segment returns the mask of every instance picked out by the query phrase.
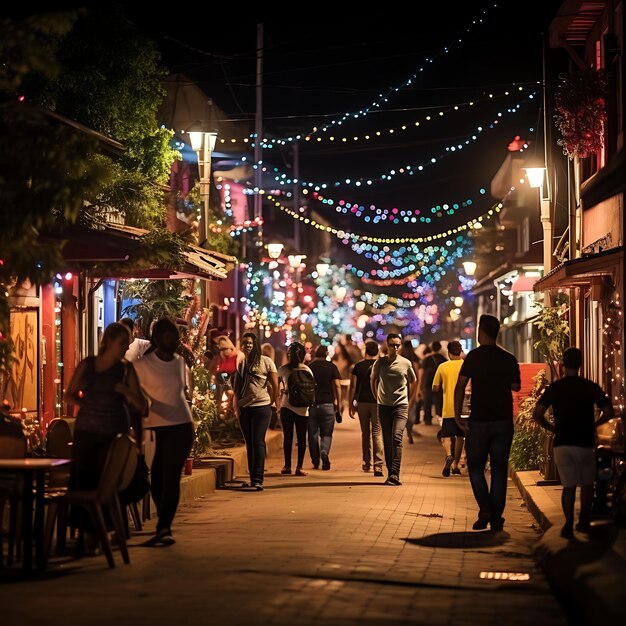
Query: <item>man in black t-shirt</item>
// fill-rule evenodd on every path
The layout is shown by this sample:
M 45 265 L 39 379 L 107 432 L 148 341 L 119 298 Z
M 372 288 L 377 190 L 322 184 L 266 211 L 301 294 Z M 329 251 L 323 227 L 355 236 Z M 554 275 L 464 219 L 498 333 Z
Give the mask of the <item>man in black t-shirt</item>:
M 373 341 L 368 341 L 365 346 L 366 357 L 354 365 L 351 375 L 349 409 L 350 417 L 354 419 L 355 412 L 358 413 L 361 428 L 363 471 L 369 472 L 372 464 L 372 447 L 373 449 L 373 456 L 374 476 L 383 476 L 383 444 L 381 427 L 378 416 L 376 399 L 373 394 L 370 383 L 371 371 L 379 352 L 379 345 Z
M 322 463 L 322 470 L 330 470 L 329 454 L 332 442 L 336 412 L 340 410 L 341 384 L 341 378 L 337 365 L 327 360 L 328 348 L 321 344 L 315 351 L 315 358 L 309 363 L 309 367 L 313 373 L 316 385 L 315 392 L 315 404 L 309 408 L 308 433 L 309 450 L 314 470 L 319 468 L 320 458 Z
M 512 392 L 520 389 L 520 370 L 516 358 L 496 344 L 500 326 L 498 319 L 490 315 L 482 315 L 479 321 L 478 336 L 479 347 L 468 353 L 461 368 L 455 391 L 455 418 L 460 429 L 467 430 L 466 449 L 468 472 L 474 495 L 479 506 L 478 518 L 473 525 L 473 530 L 484 530 L 489 523 L 492 530 L 502 530 L 504 523 L 503 512 L 505 507 L 508 472 L 508 463 L 513 434 L 513 409 Z M 470 378 L 472 386 L 470 418 L 466 420 L 461 419 L 465 388 Z M 491 469 L 491 485 L 487 485 L 485 474 L 486 463 L 489 458 Z
M 576 530 L 583 532 L 589 532 L 596 469 L 595 456 L 595 431 L 596 427 L 609 421 L 614 415 L 610 400 L 599 386 L 592 381 L 578 375 L 583 359 L 582 351 L 573 347 L 565 350 L 562 361 L 564 366 L 565 376 L 554 382 L 544 391 L 535 408 L 533 417 L 542 427 L 554 433 L 554 456 L 563 488 L 561 502 L 566 521 L 560 535 L 572 538 L 576 487 L 580 485 L 580 515 Z M 544 414 L 551 405 L 553 409 L 554 425 L 547 421 Z M 594 409 L 595 405 L 603 411 L 601 416 L 596 422 Z

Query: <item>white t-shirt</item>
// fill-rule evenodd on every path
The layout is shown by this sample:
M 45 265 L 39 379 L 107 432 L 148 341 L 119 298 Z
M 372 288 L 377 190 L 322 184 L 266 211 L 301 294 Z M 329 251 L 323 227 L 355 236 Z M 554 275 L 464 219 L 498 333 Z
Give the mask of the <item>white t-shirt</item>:
M 151 345 L 150 341 L 145 339 L 135 338 L 133 342 L 130 345 L 127 351 L 124 356 L 125 360 L 131 363 L 137 362 L 144 354 Z
M 171 361 L 163 361 L 157 356 L 156 351 L 144 356 L 134 364 L 142 389 L 150 400 L 149 414 L 145 422 L 145 428 L 152 428 L 175 425 L 192 422 L 192 414 L 184 394 L 184 390 L 186 382 L 186 365 L 183 358 L 176 353 Z

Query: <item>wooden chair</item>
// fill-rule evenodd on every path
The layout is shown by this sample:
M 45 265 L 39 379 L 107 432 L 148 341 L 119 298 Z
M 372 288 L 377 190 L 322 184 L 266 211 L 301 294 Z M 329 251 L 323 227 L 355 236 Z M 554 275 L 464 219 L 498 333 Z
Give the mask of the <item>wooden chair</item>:
M 0 477 L 0 568 L 3 563 L 3 548 L 2 541 L 3 533 L 2 524 L 4 517 L 4 507 L 9 501 L 10 511 L 8 537 L 8 547 L 7 564 L 12 565 L 14 549 L 19 539 L 18 533 L 19 523 L 20 496 L 22 489 L 21 477 L 5 474 Z M 8 459 L 25 458 L 27 451 L 27 441 L 21 426 L 14 421 L 0 416 L 0 458 Z
M 118 434 L 113 440 L 110 446 L 97 489 L 90 491 L 69 490 L 66 494 L 50 502 L 45 533 L 47 552 L 51 542 L 58 506 L 66 507 L 70 505 L 76 505 L 85 508 L 89 513 L 92 519 L 97 537 L 110 567 L 115 567 L 111 546 L 105 522 L 104 511 L 108 512 L 111 518 L 124 563 L 129 564 L 129 558 L 124 527 L 118 493 L 126 485 L 125 481 L 130 473 L 128 467 L 132 462 L 132 458 L 136 459 L 134 452 L 132 440 L 126 435 Z
M 68 417 L 60 417 L 54 419 L 49 423 L 46 436 L 46 455 L 55 458 L 72 458 L 73 435 L 76 418 Z M 58 470 L 50 473 L 45 487 L 45 501 L 46 505 L 64 495 L 69 488 L 70 468 L 66 470 Z M 59 518 L 57 522 L 57 550 L 63 549 L 65 542 L 65 532 L 67 521 L 64 517 L 67 511 L 65 507 L 59 507 L 57 511 Z

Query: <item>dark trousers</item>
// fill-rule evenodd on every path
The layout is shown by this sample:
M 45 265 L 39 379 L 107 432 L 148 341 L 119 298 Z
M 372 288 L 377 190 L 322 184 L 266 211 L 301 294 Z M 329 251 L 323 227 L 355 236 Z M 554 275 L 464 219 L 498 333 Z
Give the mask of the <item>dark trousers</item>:
M 322 451 L 328 456 L 331 447 L 335 421 L 335 409 L 333 403 L 327 403 L 311 406 L 308 421 L 308 439 L 309 451 L 313 465 L 318 466 L 320 462 L 320 455 Z
M 401 464 L 403 436 L 408 420 L 408 404 L 391 406 L 382 405 L 378 404 L 378 414 L 381 426 L 383 440 L 385 460 L 386 466 L 389 474 L 399 477 Z
M 466 438 L 466 452 L 469 477 L 475 498 L 479 507 L 479 518 L 499 521 L 505 508 L 508 472 L 508 463 L 514 429 L 512 421 L 504 420 L 490 422 L 470 421 L 469 432 Z M 488 488 L 485 472 L 486 462 L 489 457 L 491 468 L 491 484 Z
M 295 426 L 298 447 L 297 456 L 298 460 L 297 467 L 302 467 L 304 460 L 306 449 L 308 416 L 301 416 L 286 408 L 281 408 L 280 414 L 281 422 L 283 427 L 284 449 L 285 467 L 291 467 L 291 461 L 293 442 L 293 431 Z
M 94 491 L 98 486 L 110 445 L 116 434 L 106 434 L 94 433 L 75 430 L 72 446 L 72 454 L 73 462 L 70 477 L 70 486 L 71 490 L 88 491 Z M 86 510 L 81 507 L 72 506 L 69 521 L 71 528 L 81 528 L 86 532 L 93 532 L 93 524 Z
M 156 505 L 158 517 L 157 530 L 170 529 L 174 518 L 179 501 L 181 473 L 192 446 L 194 435 L 193 426 L 190 422 L 177 425 L 154 428 L 156 440 L 155 453 L 151 469 L 151 490 L 153 499 Z
M 432 389 L 431 385 L 426 384 L 423 390 L 422 399 L 424 411 L 424 422 L 431 425 L 433 416 L 432 411 L 434 405 L 435 410 L 435 414 L 441 416 L 443 403 L 443 399 L 442 390 L 435 392 Z
M 265 436 L 271 420 L 272 414 L 272 408 L 269 404 L 265 406 L 251 407 L 242 407 L 240 410 L 240 425 L 246 444 L 248 467 L 251 482 L 262 484 L 264 479 L 264 471 L 266 455 L 266 451 Z

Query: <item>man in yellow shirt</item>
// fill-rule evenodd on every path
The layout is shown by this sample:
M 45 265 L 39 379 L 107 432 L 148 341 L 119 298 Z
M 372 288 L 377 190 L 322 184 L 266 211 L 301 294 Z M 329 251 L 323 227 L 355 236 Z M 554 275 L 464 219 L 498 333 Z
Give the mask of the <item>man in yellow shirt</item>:
M 432 386 L 433 392 L 443 388 L 443 401 L 441 439 L 446 455 L 445 464 L 441 474 L 445 477 L 449 477 L 451 473 L 460 475 L 459 463 L 464 443 L 464 433 L 455 421 L 454 394 L 455 388 L 463 362 L 462 357 L 462 347 L 459 341 L 450 341 L 447 347 L 449 360 L 439 365 L 436 371 Z

